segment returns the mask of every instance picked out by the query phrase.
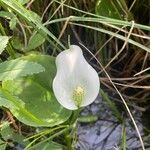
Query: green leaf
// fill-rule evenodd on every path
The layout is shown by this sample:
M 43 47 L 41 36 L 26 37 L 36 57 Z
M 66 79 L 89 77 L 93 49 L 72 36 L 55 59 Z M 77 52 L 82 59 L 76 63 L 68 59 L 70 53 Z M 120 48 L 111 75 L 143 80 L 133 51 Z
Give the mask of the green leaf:
M 13 132 L 11 128 L 9 127 L 9 123 L 7 122 L 3 122 L 2 125 L 0 135 L 1 133 L 2 138 L 6 141 L 9 139 L 10 139 L 11 136 Z
M 13 47 L 15 49 L 23 51 L 24 47 L 24 45 L 20 38 L 16 37 L 15 37 L 11 39 L 11 44 Z
M 26 49 L 27 51 L 32 50 L 33 50 L 41 45 L 45 42 L 45 40 L 44 36 L 38 33 L 37 33 L 33 35 L 29 41 L 28 45 Z
M 18 2 L 19 2 L 23 5 L 24 5 L 30 1 L 31 0 L 18 0 Z
M 9 40 L 9 37 L 7 36 L 0 36 L 0 54 L 3 52 L 6 47 Z
M 9 19 L 13 18 L 13 16 L 10 12 L 6 11 L 0 11 L 0 17 L 4 18 Z
M 31 16 L 37 21 L 40 23 L 42 22 L 42 20 L 40 16 L 36 13 L 32 11 L 28 10 L 29 14 L 30 12 L 30 16 Z
M 103 16 L 114 18 L 119 19 L 121 19 L 121 15 L 120 14 L 115 6 L 114 4 L 113 6 L 113 1 L 109 0 L 99 0 L 96 6 L 96 14 Z
M 35 73 L 35 75 L 31 77 L 35 82 L 37 82 L 48 90 L 49 90 L 50 87 L 52 91 L 52 83 L 54 78 L 56 74 L 56 71 L 55 58 L 47 55 L 41 55 L 31 54 L 31 55 L 23 57 L 22 59 L 25 60 L 33 62 L 40 64 L 45 68 L 45 72 L 42 72 L 36 75 Z
M 52 82 L 56 72 L 55 61 L 56 60 L 52 57 L 44 55 L 29 55 L 31 56 L 26 56 L 21 59 L 26 60 L 38 63 L 45 67 L 45 72 L 42 72 L 38 74 L 35 74 L 32 76 L 17 80 L 11 81 L 7 81 L 3 82 L 3 88 L 13 95 L 13 100 L 12 97 L 7 96 L 6 99 L 10 99 L 12 103 L 14 101 L 14 97 L 18 97 L 25 104 L 18 105 L 17 107 L 15 100 L 14 106 L 16 106 L 16 109 L 10 109 L 15 117 L 22 122 L 28 125 L 33 126 L 54 126 L 60 124 L 64 122 L 70 117 L 71 113 L 71 111 L 67 110 L 60 105 L 57 101 L 52 91 Z
M 62 48 L 66 49 L 64 45 L 48 30 L 41 22 L 41 18 L 39 22 L 39 16 L 38 18 L 36 14 L 35 16 L 36 13 L 29 11 L 29 10 L 22 6 L 22 4 L 16 0 L 1 0 L 2 3 L 13 10 L 19 15 L 21 16 L 28 21 L 28 23 L 32 25 L 36 30 L 38 30 L 43 31 L 40 33 L 44 33 L 48 35 L 49 35 L 50 38 L 47 38 L 48 41 L 55 47 L 56 47 L 56 43 L 55 45 L 54 41 L 58 43 L 58 46 L 59 44 Z
M 14 16 L 10 21 L 9 24 L 10 29 L 12 30 L 16 28 L 17 20 Z
M 5 150 L 7 145 L 8 144 L 0 139 L 0 150 Z
M 0 106 L 5 106 L 3 107 L 9 108 L 13 115 L 21 121 L 21 120 L 25 120 L 26 124 L 30 124 L 32 122 L 38 124 L 39 126 L 44 124 L 43 123 L 40 119 L 37 118 L 27 110 L 25 108 L 25 103 L 15 96 L 12 96 L 10 93 L 3 89 L 0 89 Z
M 94 122 L 98 120 L 98 116 L 94 115 L 89 115 L 85 116 L 80 116 L 78 119 L 79 122 L 85 123 L 89 123 Z
M 2 137 L 5 141 L 9 140 L 13 140 L 11 141 L 16 142 L 20 144 L 25 145 L 29 144 L 29 141 L 24 142 L 26 141 L 24 141 L 25 137 L 24 136 L 17 133 L 15 131 L 11 126 L 10 128 L 10 123 L 6 121 L 2 123 L 2 125 L 1 132 L 0 132 Z
M 12 80 L 18 78 L 29 75 L 36 73 L 42 72 L 44 71 L 44 67 L 43 67 L 39 64 L 36 63 L 23 60 L 16 59 L 14 60 L 6 61 L 0 64 L 0 81 L 8 80 Z
M 42 143 L 41 144 L 36 147 L 36 145 L 33 150 L 63 150 L 62 146 L 54 142 L 50 141 Z
M 123 0 L 117 1 L 119 0 L 99 0 L 97 1 L 96 10 L 96 14 L 98 14 L 98 15 L 112 18 L 124 20 L 122 19 L 131 19 L 132 17 L 131 13 L 129 12 L 125 1 Z

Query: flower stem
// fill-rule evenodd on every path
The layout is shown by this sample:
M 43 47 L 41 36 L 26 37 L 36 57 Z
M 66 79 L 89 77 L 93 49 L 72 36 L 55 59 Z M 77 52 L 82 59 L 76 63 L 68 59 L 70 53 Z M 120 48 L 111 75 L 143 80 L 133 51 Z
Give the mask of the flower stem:
M 72 115 L 69 123 L 71 127 L 71 134 L 70 131 L 66 131 L 65 138 L 67 146 L 67 149 L 69 150 L 73 150 L 74 148 L 72 146 L 74 132 L 77 130 L 75 130 L 76 128 L 77 120 L 79 115 L 81 111 L 81 108 L 78 109 L 72 112 L 74 113 Z
M 65 137 L 67 148 L 69 150 L 73 150 L 72 143 L 72 137 L 71 139 L 70 135 L 68 131 L 66 135 L 65 136 Z
M 82 109 L 80 108 L 79 108 L 73 112 L 70 122 L 70 125 L 73 125 L 77 120 L 80 113 Z

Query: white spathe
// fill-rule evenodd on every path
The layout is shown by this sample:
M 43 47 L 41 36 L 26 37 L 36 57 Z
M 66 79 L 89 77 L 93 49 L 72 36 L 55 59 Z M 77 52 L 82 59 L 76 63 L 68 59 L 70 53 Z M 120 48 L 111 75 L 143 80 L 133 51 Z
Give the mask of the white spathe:
M 56 97 L 59 103 L 64 107 L 71 110 L 75 110 L 79 108 L 80 107 L 86 106 L 92 103 L 96 98 L 99 92 L 100 85 L 99 78 L 97 73 L 92 66 L 90 66 L 84 57 L 82 51 L 79 46 L 74 45 L 70 45 L 70 49 L 62 51 L 56 58 L 56 62 L 57 72 L 55 77 L 53 81 L 53 90 Z

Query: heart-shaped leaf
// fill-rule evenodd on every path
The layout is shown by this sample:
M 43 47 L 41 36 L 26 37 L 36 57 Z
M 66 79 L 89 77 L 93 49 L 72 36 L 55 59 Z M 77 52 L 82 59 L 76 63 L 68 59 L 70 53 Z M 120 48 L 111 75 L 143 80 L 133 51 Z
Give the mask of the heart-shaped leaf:
M 38 74 L 36 74 L 31 77 L 27 77 L 22 79 L 11 81 L 7 81 L 3 82 L 3 89 L 7 90 L 13 97 L 17 97 L 21 100 L 22 100 L 24 104 L 21 110 L 21 108 L 17 109 L 13 109 L 13 112 L 12 112 L 17 119 L 26 124 L 33 126 L 52 126 L 57 125 L 64 122 L 70 117 L 71 113 L 71 111 L 67 110 L 60 105 L 57 101 L 53 93 L 52 88 L 52 82 L 56 72 L 55 63 L 55 59 L 52 57 L 44 55 L 29 55 L 31 56 L 26 56 L 21 59 L 39 63 L 40 64 L 45 67 L 45 71 Z M 8 101 L 9 97 L 5 97 Z

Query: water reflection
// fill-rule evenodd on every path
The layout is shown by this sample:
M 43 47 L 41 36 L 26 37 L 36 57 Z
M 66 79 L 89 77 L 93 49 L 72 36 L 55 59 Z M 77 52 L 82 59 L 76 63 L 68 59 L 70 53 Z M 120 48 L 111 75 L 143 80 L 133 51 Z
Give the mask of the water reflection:
M 79 150 L 114 150 L 118 148 L 120 150 L 121 148 L 121 143 L 122 129 L 123 125 L 119 123 L 112 113 L 112 112 L 104 102 L 103 102 L 100 98 L 95 101 L 95 103 L 88 107 L 82 112 L 82 116 L 91 114 L 98 115 L 99 117 L 98 121 L 94 122 L 95 123 L 86 124 L 80 123 L 78 127 L 78 140 L 76 144 L 76 149 Z M 127 138 L 126 143 L 127 149 L 132 150 L 139 150 L 141 149 L 140 142 L 134 127 L 130 119 L 126 117 L 125 121 L 126 137 Z M 144 135 L 142 123 L 141 125 L 141 115 L 143 115 L 135 110 L 132 111 L 133 115 L 139 128 L 142 137 Z M 148 143 L 145 142 L 145 146 L 148 146 Z

